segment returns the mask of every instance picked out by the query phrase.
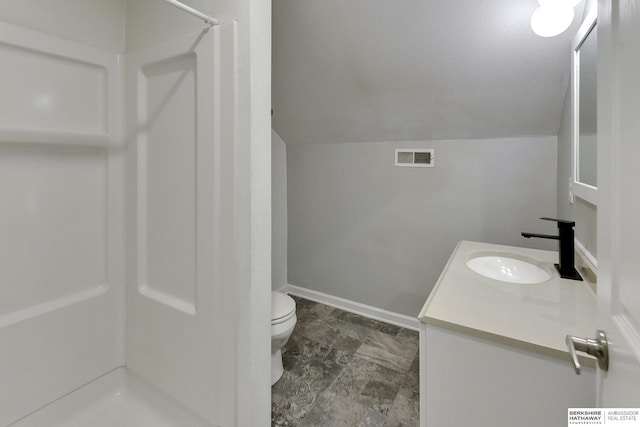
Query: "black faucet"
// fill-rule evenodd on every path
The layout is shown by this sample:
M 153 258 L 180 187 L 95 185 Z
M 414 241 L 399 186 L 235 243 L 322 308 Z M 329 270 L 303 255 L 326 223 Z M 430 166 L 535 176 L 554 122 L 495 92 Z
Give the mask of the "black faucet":
M 559 240 L 559 264 L 555 265 L 562 278 L 582 281 L 583 280 L 575 268 L 574 245 L 574 230 L 575 222 L 545 217 L 539 219 L 557 222 L 559 231 L 559 235 L 548 235 L 523 232 L 522 236 L 526 238 L 534 237 L 539 238 Z

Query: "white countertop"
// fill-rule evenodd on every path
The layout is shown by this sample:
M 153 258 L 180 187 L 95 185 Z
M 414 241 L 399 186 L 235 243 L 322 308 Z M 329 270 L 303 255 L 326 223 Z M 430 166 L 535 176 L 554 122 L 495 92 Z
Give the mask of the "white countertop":
M 593 337 L 596 330 L 597 311 L 595 295 L 586 282 L 562 279 L 553 265 L 558 259 L 558 252 L 465 241 L 458 244 L 417 318 L 424 323 L 451 329 L 516 347 L 569 360 L 565 339 L 566 334 L 582 337 Z M 551 279 L 539 284 L 515 284 L 490 279 L 476 273 L 466 266 L 466 261 L 483 252 L 518 254 L 539 261 L 541 266 L 551 274 Z M 579 355 L 581 362 L 588 366 L 595 366 L 595 359 L 585 355 Z

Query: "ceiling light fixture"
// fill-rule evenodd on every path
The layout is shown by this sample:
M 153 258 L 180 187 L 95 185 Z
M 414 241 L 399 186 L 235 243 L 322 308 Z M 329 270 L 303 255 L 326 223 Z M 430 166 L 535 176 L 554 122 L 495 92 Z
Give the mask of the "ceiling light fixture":
M 553 37 L 558 35 L 565 31 L 571 24 L 574 18 L 574 6 L 575 0 L 538 0 L 540 6 L 533 14 L 531 20 L 531 27 L 535 34 L 542 37 Z

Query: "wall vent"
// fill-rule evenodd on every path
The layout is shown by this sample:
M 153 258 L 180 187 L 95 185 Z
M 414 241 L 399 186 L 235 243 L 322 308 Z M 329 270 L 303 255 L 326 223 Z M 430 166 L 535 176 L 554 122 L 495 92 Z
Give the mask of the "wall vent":
M 395 149 L 395 166 L 406 167 L 434 167 L 434 149 Z

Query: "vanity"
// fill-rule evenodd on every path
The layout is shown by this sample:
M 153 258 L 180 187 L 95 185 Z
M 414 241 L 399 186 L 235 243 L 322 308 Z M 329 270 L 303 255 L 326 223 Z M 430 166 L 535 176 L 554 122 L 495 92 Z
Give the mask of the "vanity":
M 558 262 L 558 252 L 465 241 L 461 241 L 457 246 L 419 314 L 420 326 L 420 362 L 421 426 L 436 427 L 457 426 L 504 427 L 519 426 L 530 427 L 566 425 L 568 407 L 593 407 L 595 403 L 595 358 L 582 354 L 578 356 L 582 368 L 580 375 L 576 375 L 565 341 L 566 334 L 591 337 L 596 329 L 596 297 L 588 279 L 584 281 L 562 279 L 553 264 Z M 523 263 L 519 266 L 494 264 L 504 259 Z M 501 280 L 487 277 L 497 267 L 497 274 L 507 274 Z M 532 269 L 520 278 L 516 270 L 521 271 L 523 267 Z

